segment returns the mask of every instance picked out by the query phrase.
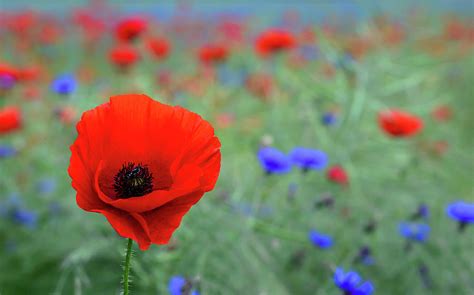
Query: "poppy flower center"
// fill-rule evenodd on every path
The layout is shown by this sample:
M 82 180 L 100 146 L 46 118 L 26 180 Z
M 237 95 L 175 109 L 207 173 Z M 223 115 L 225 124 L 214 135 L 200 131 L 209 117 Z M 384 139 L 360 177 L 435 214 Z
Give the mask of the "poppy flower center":
M 123 199 L 142 196 L 152 192 L 153 188 L 153 177 L 146 165 L 130 163 L 123 164 L 123 165 L 114 178 L 114 183 L 113 188 L 116 193 L 116 197 Z

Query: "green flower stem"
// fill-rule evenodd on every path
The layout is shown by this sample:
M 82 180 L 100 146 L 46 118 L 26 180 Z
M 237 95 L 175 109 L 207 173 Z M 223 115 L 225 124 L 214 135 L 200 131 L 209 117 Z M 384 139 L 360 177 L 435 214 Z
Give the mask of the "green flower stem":
M 133 241 L 132 239 L 128 239 L 126 254 L 125 261 L 123 276 L 123 295 L 129 295 L 129 278 L 130 266 L 131 252 Z
M 290 241 L 306 243 L 308 241 L 302 237 L 300 234 L 277 227 L 258 220 L 253 220 L 251 226 L 255 231 L 273 236 L 284 240 L 288 240 Z

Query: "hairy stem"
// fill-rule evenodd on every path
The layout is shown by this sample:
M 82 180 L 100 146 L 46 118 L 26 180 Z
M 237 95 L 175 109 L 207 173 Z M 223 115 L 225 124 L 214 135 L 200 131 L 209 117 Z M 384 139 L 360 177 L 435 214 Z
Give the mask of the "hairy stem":
M 133 241 L 132 239 L 128 239 L 127 247 L 126 252 L 125 262 L 124 267 L 123 278 L 122 283 L 123 281 L 123 295 L 129 295 L 129 278 L 130 266 L 131 252 Z

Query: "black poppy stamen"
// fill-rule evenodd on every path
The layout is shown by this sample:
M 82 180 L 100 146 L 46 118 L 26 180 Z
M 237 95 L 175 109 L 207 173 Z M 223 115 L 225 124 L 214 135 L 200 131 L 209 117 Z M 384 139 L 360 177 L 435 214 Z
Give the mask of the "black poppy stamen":
M 124 164 L 117 174 L 115 175 L 113 188 L 116 193 L 116 197 L 123 199 L 142 196 L 152 192 L 153 188 L 153 177 L 146 165 L 139 164 L 135 164 L 130 162 L 131 163 Z

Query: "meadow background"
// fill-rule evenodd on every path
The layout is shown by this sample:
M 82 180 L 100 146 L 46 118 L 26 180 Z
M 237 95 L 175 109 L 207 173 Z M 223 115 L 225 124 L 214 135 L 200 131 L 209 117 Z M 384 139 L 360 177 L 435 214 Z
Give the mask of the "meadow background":
M 146 1 L 133 5 L 120 1 L 81 3 L 77 1 L 2 1 L 0 8 L 0 64 L 31 69 L 36 75 L 31 80 L 0 89 L 0 107 L 15 105 L 21 109 L 22 125 L 17 131 L 0 135 L 0 147 L 14 149 L 0 157 L 0 295 L 42 294 L 119 294 L 125 240 L 117 235 L 102 215 L 85 212 L 77 207 L 67 171 L 70 155 L 69 148 L 76 136 L 75 124 L 82 112 L 105 102 L 113 94 L 144 93 L 159 101 L 188 108 L 212 123 L 222 144 L 222 168 L 216 188 L 190 210 L 168 246 L 152 246 L 146 253 L 135 248 L 132 267 L 132 294 L 168 294 L 169 278 L 178 275 L 188 278 L 201 294 L 342 294 L 332 280 L 334 268 L 354 269 L 375 286 L 375 294 L 433 294 L 474 295 L 474 226 L 469 226 L 462 233 L 444 211 L 449 203 L 458 200 L 474 203 L 473 171 L 474 167 L 474 77 L 473 4 L 469 1 L 377 1 L 328 1 L 284 3 L 239 1 L 169 2 L 158 4 Z M 173 44 L 167 58 L 157 61 L 140 41 L 135 44 L 142 58 L 124 74 L 108 58 L 108 50 L 115 44 L 113 28 L 124 16 L 137 14 L 149 20 L 148 34 L 164 36 Z M 340 164 L 348 174 L 348 186 L 327 180 L 327 169 L 303 173 L 295 167 L 285 175 L 267 175 L 256 157 L 260 148 L 269 144 L 288 154 L 296 145 L 321 150 L 329 156 L 329 166 Z M 377 112 L 396 107 L 419 116 L 425 122 L 422 132 L 411 138 L 392 138 L 382 131 L 377 123 Z M 255 53 L 253 43 L 259 33 L 270 27 L 284 28 L 298 36 L 298 47 L 266 60 Z M 411 220 L 421 204 L 430 212 L 420 220 L 432 228 L 426 242 L 414 242 L 409 252 L 398 230 L 399 222 Z M 8 21 L 25 12 L 39 16 L 31 31 L 53 22 L 53 30 L 29 40 L 11 30 Z M 72 16 L 79 8 L 104 21 L 104 32 L 90 45 Z M 195 55 L 201 44 L 217 41 L 230 45 L 228 58 L 219 64 L 203 65 Z M 65 73 L 73 75 L 78 87 L 69 95 L 57 94 L 50 86 L 57 76 Z M 329 249 L 320 249 L 307 238 L 311 228 L 331 236 L 335 243 Z M 242 39 L 228 40 L 217 28 L 226 20 L 242 25 Z M 372 263 L 353 262 L 362 247 L 370 247 Z M 463 37 L 454 38 L 449 28 L 456 21 L 464 26 Z M 432 113 L 442 105 L 445 116 Z M 401 33 L 390 38 L 391 29 Z M 319 205 L 330 199 L 329 206 Z

